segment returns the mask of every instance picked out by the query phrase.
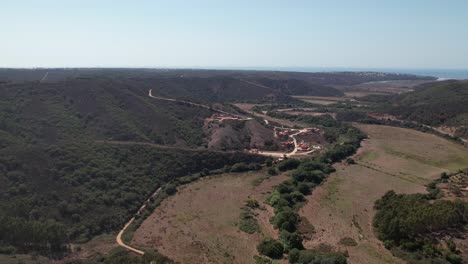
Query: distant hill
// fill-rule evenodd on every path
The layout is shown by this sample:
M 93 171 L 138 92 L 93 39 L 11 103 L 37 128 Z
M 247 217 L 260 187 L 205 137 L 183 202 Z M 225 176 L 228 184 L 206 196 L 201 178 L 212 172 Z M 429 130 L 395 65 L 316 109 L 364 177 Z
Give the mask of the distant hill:
M 10 140 L 36 144 L 37 143 L 55 144 L 71 140 L 86 139 L 148 141 L 161 144 L 201 145 L 203 138 L 202 132 L 203 120 L 211 115 L 210 111 L 205 109 L 198 109 L 194 111 L 192 107 L 153 100 L 147 96 L 147 90 L 118 80 L 92 78 L 94 79 L 75 79 L 54 83 L 46 83 L 30 82 L 15 84 L 4 84 L 0 90 L 0 96 L 1 122 L 0 133 L 4 134 L 1 140 Z
M 453 128 L 455 136 L 468 137 L 468 81 L 454 81 L 449 81 L 430 83 L 419 86 L 414 92 L 398 95 L 392 98 L 393 105 L 388 112 L 403 119 L 407 119 L 431 126 L 438 127 L 444 126 Z
M 253 83 L 258 83 L 258 84 L 272 88 L 284 94 L 289 95 L 298 95 L 321 96 L 341 96 L 345 94 L 341 91 L 329 86 L 319 84 L 315 84 L 307 81 L 293 78 L 283 79 L 277 79 L 262 77 L 260 78 L 252 78 L 249 80 Z
M 354 85 L 362 83 L 379 81 L 398 80 L 423 80 L 432 81 L 438 78 L 427 76 L 420 76 L 408 74 L 389 73 L 377 72 L 317 72 L 313 73 L 305 72 L 281 72 L 277 71 L 275 72 L 258 72 L 254 73 L 250 72 L 245 72 L 244 75 L 248 75 L 261 76 L 276 79 L 296 79 L 305 81 L 312 84 L 331 86 L 341 86 Z

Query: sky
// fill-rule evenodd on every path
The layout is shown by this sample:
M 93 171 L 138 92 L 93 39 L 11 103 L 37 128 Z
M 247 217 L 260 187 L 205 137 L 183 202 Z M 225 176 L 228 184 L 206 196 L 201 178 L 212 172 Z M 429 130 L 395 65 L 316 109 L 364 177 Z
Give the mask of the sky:
M 167 0 L 163 1 L 155 0 L 122 1 L 118 0 L 0 0 L 0 67 L 194 67 L 198 68 L 281 67 L 327 67 L 468 69 L 468 0 L 319 0 L 230 0 L 201 0 L 193 1 Z

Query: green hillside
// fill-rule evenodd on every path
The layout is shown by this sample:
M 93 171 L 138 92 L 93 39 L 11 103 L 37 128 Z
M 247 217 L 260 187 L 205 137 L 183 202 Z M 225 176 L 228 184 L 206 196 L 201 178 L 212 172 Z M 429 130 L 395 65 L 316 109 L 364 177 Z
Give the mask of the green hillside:
M 431 126 L 449 126 L 457 128 L 455 135 L 464 137 L 468 136 L 468 82 L 464 81 L 446 81 L 427 84 L 420 86 L 413 92 L 396 96 L 393 100 L 394 105 L 389 112 L 402 118 L 411 120 Z
M 35 252 L 50 256 L 64 252 L 64 245 L 71 241 L 85 241 L 98 234 L 118 230 L 136 211 L 141 204 L 156 188 L 183 176 L 219 169 L 240 162 L 263 162 L 263 157 L 240 153 L 207 151 L 200 148 L 204 141 L 203 120 L 213 114 L 207 109 L 153 99 L 148 96 L 148 87 L 136 81 L 125 78 L 108 78 L 100 76 L 74 79 L 52 83 L 26 82 L 16 83 L 4 83 L 0 85 L 0 252 Z M 135 144 L 131 141 L 154 143 L 169 146 L 163 147 Z M 129 144 L 108 144 L 107 140 L 123 141 Z
M 212 114 L 207 110 L 198 108 L 194 111 L 193 107 L 153 100 L 147 96 L 147 90 L 121 81 L 103 78 L 99 79 L 75 79 L 57 83 L 39 83 L 3 84 L 0 91 L 0 131 L 2 135 L 0 144 L 6 144 L 2 141 L 21 141 L 29 143 L 56 143 L 71 140 L 86 139 L 148 141 L 163 144 L 169 144 L 200 145 L 202 141 L 202 129 L 203 119 Z

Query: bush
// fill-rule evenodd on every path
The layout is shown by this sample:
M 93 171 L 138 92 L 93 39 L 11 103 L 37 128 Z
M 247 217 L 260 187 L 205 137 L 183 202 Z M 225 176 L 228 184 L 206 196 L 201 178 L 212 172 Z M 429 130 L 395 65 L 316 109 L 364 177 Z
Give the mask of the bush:
M 283 172 L 284 171 L 295 169 L 299 166 L 301 162 L 299 160 L 295 159 L 286 159 L 278 163 L 278 170 Z
M 343 254 L 337 253 L 320 253 L 315 251 L 309 250 L 303 250 L 301 251 L 300 252 L 299 257 L 296 263 L 323 264 L 321 263 L 332 264 L 346 264 L 347 262 L 346 258 Z
M 446 253 L 445 259 L 452 264 L 462 264 L 463 262 L 463 258 L 460 256 L 453 253 L 448 253 L 447 255 Z
M 286 207 L 286 208 L 276 214 L 273 219 L 273 223 L 275 227 L 281 230 L 286 230 L 290 232 L 294 232 L 296 229 L 296 225 L 298 222 L 299 218 L 298 214 L 291 209 Z
M 269 167 L 267 171 L 268 174 L 272 176 L 277 175 L 278 173 L 275 167 Z
M 254 256 L 255 264 L 272 264 L 272 260 L 269 258 L 262 256 Z
M 339 243 L 340 245 L 349 246 L 357 246 L 358 244 L 353 238 L 349 237 L 345 237 L 341 239 L 340 239 Z
M 174 184 L 168 184 L 165 188 L 165 193 L 168 195 L 172 195 L 176 193 L 177 191 L 177 186 Z
M 245 202 L 245 204 L 246 206 L 251 208 L 254 209 L 259 207 L 259 205 L 258 201 L 252 198 L 248 198 Z
M 297 263 L 299 259 L 300 255 L 300 250 L 295 248 L 293 249 L 291 249 L 288 254 L 288 258 L 290 263 Z
M 283 255 L 284 248 L 282 244 L 278 241 L 273 239 L 274 238 L 264 238 L 257 247 L 258 252 L 262 255 L 264 255 L 274 259 L 280 259 Z
M 261 170 L 262 166 L 260 164 L 256 163 L 251 163 L 248 165 L 248 169 L 254 171 L 256 171 Z
M 283 243 L 285 250 L 290 251 L 288 250 L 295 249 L 302 249 L 304 248 L 302 243 L 303 239 L 301 235 L 296 232 L 291 233 L 285 230 L 282 230 L 280 234 L 280 241 Z
M 242 209 L 241 207 L 240 219 L 239 228 L 240 230 L 249 234 L 253 234 L 257 232 L 260 232 L 260 227 L 256 219 L 254 214 L 250 208 L 248 207 L 243 207 Z
M 249 170 L 249 166 L 246 163 L 242 162 L 241 163 L 237 163 L 232 166 L 230 170 L 230 172 L 244 172 Z
M 311 192 L 310 188 L 308 184 L 300 182 L 297 186 L 298 191 L 300 192 L 304 195 L 309 195 Z

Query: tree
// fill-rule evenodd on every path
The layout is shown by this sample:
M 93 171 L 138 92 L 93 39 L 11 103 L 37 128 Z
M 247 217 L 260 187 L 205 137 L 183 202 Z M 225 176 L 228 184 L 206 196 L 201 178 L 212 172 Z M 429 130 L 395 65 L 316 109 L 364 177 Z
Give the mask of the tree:
M 278 241 L 268 237 L 266 238 L 265 238 L 257 245 L 257 249 L 260 254 L 263 255 L 267 256 L 274 259 L 278 259 L 282 257 L 283 255 L 284 248 L 281 242 Z
M 303 239 L 301 235 L 296 232 L 291 233 L 285 230 L 282 230 L 280 234 L 280 241 L 283 243 L 285 250 L 298 249 L 302 249 L 304 248 L 302 243 Z

